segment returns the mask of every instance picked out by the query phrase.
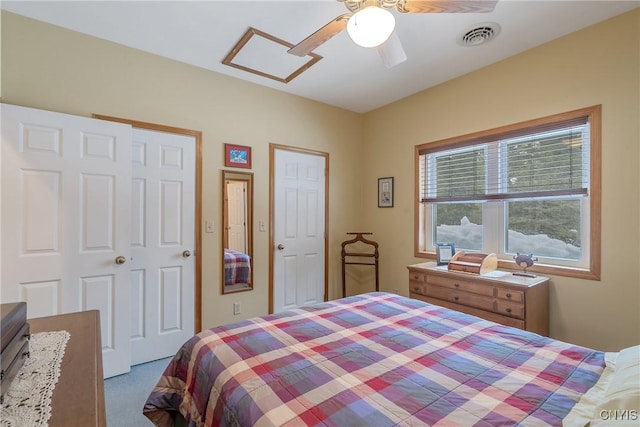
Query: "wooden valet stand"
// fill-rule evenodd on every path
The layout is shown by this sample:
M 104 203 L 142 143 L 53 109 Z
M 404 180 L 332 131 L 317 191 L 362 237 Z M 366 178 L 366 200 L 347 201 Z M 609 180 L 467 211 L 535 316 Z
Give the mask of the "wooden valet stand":
M 342 260 L 342 293 L 343 297 L 346 297 L 346 265 L 367 265 L 375 267 L 375 288 L 376 292 L 379 291 L 379 258 L 378 243 L 364 237 L 364 235 L 371 235 L 374 233 L 368 232 L 347 232 L 346 235 L 354 235 L 355 237 L 341 243 L 342 248 L 341 252 Z M 346 246 L 353 244 L 358 242 L 362 242 L 373 247 L 373 252 L 348 252 Z M 347 261 L 347 257 L 366 258 L 373 258 L 373 262 L 353 261 Z

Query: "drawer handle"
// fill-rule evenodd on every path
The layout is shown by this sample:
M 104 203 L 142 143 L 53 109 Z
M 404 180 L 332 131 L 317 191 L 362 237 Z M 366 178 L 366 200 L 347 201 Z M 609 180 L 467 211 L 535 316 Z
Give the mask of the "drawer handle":
M 460 284 L 459 286 L 459 283 L 454 283 L 454 287 L 459 288 Z
M 511 313 L 512 311 L 512 309 L 511 308 L 507 308 L 506 311 L 507 313 Z
M 454 296 L 454 300 L 457 301 L 459 300 L 459 297 L 458 296 Z
M 507 293 L 506 296 L 507 298 L 511 298 L 512 297 L 511 293 Z
M 421 289 L 418 287 L 414 287 L 413 290 L 417 292 Z

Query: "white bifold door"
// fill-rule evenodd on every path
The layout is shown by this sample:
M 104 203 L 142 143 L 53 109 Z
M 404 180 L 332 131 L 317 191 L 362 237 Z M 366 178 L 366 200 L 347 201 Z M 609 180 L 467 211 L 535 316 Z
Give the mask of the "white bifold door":
M 193 256 L 184 251 L 193 251 L 193 183 L 176 171 L 193 161 L 186 149 L 171 143 L 157 142 L 145 144 L 132 141 L 133 128 L 129 125 L 9 105 L 1 104 L 2 134 L 2 201 L 1 302 L 27 301 L 28 318 L 94 309 L 100 310 L 104 376 L 108 377 L 128 372 L 133 361 L 166 357 L 176 350 L 176 330 L 181 329 L 181 342 L 193 334 Z M 170 169 L 171 173 L 155 176 L 150 180 L 133 165 L 143 160 Z M 160 344 L 157 337 L 166 337 L 169 344 Z M 191 222 L 179 222 L 191 215 Z M 184 204 L 191 206 L 185 213 Z M 171 254 L 163 252 L 169 247 Z

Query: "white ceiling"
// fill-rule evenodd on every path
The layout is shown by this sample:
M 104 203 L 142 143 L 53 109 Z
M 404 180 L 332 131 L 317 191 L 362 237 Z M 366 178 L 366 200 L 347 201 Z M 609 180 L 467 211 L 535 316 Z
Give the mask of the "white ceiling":
M 383 65 L 376 49 L 367 49 L 356 46 L 344 31 L 314 50 L 324 58 L 287 84 L 223 65 L 222 61 L 248 28 L 252 27 L 294 44 L 300 41 L 339 15 L 349 11 L 337 0 L 177 1 L 11 1 L 3 0 L 2 9 L 224 74 L 356 112 L 366 112 L 577 30 L 640 6 L 640 0 L 568 0 L 499 0 L 493 13 L 427 14 L 401 14 L 396 12 L 396 30 L 408 57 L 407 61 L 389 69 Z M 501 26 L 501 33 L 489 43 L 475 47 L 461 47 L 456 42 L 457 37 L 466 30 L 484 22 L 495 22 Z

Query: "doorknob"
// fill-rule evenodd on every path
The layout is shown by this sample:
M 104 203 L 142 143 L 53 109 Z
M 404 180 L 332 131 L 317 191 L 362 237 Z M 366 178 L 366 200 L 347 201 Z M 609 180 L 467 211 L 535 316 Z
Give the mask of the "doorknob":
M 189 250 L 185 250 L 184 252 L 183 250 L 182 256 L 186 258 L 190 257 L 191 256 L 191 252 Z
M 283 244 L 279 244 L 277 247 L 277 249 L 281 251 L 282 250 L 285 248 Z
M 115 263 L 119 265 L 124 264 L 126 262 L 126 258 L 123 256 L 119 256 L 115 258 Z

